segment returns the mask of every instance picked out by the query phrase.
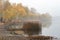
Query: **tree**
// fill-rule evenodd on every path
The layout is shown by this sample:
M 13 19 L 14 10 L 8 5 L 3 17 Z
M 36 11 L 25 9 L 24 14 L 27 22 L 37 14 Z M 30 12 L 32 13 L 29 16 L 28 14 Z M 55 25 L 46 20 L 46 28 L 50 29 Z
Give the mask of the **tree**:
M 30 10 L 29 9 L 28 7 L 24 7 L 27 14 L 28 14 Z
M 3 18 L 8 20 L 14 18 L 16 16 L 16 12 L 13 8 L 9 8 L 4 11 L 4 15 Z

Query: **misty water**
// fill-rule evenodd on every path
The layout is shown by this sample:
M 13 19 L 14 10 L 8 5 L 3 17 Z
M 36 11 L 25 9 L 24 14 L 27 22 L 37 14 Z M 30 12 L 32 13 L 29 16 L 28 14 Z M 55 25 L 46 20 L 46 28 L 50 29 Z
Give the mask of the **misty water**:
M 52 25 L 50 27 L 44 28 L 42 30 L 42 34 L 45 35 L 52 36 L 56 38 L 59 38 L 60 40 L 60 17 L 58 16 L 54 17 L 52 19 Z

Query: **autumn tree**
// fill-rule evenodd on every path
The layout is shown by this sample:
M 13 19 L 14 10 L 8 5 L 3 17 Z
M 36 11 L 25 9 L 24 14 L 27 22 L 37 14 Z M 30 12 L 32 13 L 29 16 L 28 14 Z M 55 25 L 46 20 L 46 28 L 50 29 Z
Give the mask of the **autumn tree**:
M 12 5 L 7 1 L 5 4 L 5 8 L 3 12 L 3 18 L 7 20 L 12 20 L 14 18 L 18 18 L 18 19 L 25 16 L 26 14 L 26 12 L 24 8 L 21 4 L 16 4 L 18 5 L 14 4 Z
M 0 12 L 1 16 L 6 20 L 19 19 L 23 18 L 25 21 L 25 19 L 28 20 L 28 19 L 33 20 L 40 20 L 42 22 L 43 26 L 48 26 L 45 24 L 51 24 L 51 16 L 48 14 L 39 14 L 35 11 L 37 10 L 33 8 L 31 8 L 31 10 L 27 7 L 23 6 L 21 3 L 17 4 L 12 4 L 11 6 L 11 3 L 9 1 L 5 1 L 4 6 L 2 7 L 4 7 L 3 11 Z

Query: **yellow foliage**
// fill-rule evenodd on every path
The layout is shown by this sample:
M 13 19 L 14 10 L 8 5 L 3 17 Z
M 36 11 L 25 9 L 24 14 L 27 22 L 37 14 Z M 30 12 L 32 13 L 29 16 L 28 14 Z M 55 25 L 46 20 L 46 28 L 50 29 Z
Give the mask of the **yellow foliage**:
M 25 16 L 26 14 L 26 12 L 24 8 L 21 4 L 18 4 L 16 8 L 18 12 L 19 13 L 21 14 L 19 15 Z
M 16 16 L 16 13 L 15 12 L 17 11 L 13 10 L 15 9 L 9 8 L 4 11 L 4 15 L 3 18 L 6 19 L 10 19 L 15 16 Z
M 21 15 L 22 17 L 26 15 L 26 13 L 24 8 L 21 4 L 20 6 L 18 5 L 11 5 L 7 7 L 3 12 L 4 14 L 3 18 L 6 19 L 10 19 L 17 16 L 18 13 L 20 18 Z

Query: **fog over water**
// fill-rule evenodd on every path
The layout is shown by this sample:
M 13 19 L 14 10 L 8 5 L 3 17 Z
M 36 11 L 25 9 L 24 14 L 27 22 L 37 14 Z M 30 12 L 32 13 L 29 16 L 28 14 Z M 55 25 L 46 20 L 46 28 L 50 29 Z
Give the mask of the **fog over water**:
M 43 33 L 44 35 L 48 35 L 60 38 L 60 31 L 59 33 L 60 29 L 60 17 L 58 16 L 54 17 L 52 19 L 52 25 L 51 26 L 47 28 L 43 28 Z
M 59 37 L 60 39 L 60 0 L 12 0 L 14 1 L 10 0 L 11 3 L 16 3 L 14 2 L 18 3 L 22 3 L 24 5 L 30 7 L 28 8 L 34 7 L 32 8 L 38 9 L 36 10 L 42 14 L 43 13 L 49 12 L 48 13 L 52 15 L 52 25 L 51 26 L 47 28 L 43 28 L 43 35 L 47 35 Z

